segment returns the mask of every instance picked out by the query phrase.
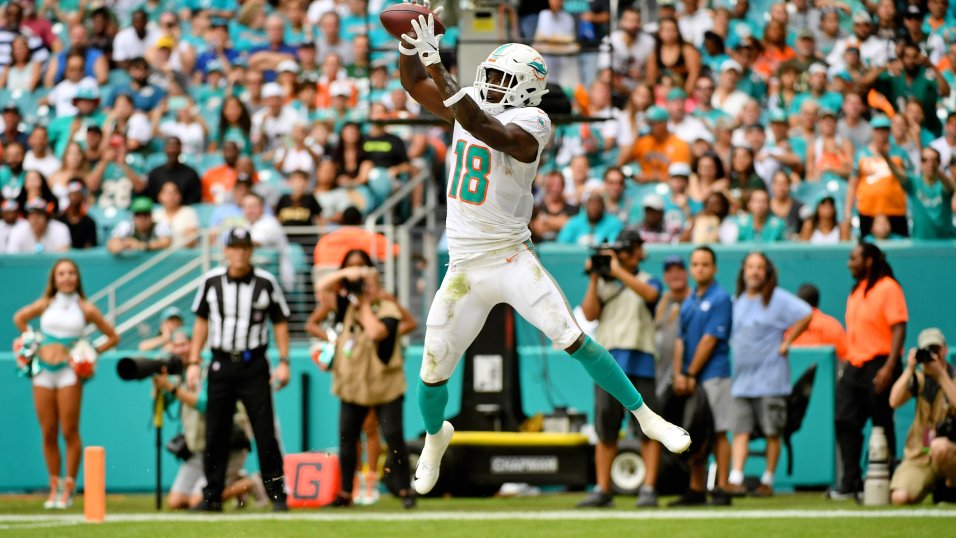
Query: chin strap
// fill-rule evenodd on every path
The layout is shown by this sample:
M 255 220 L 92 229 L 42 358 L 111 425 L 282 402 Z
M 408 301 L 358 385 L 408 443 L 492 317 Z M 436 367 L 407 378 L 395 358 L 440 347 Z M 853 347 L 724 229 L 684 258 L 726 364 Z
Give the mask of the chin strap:
M 457 93 L 447 99 L 442 102 L 446 108 L 450 108 L 467 95 L 467 88 L 461 88 Z

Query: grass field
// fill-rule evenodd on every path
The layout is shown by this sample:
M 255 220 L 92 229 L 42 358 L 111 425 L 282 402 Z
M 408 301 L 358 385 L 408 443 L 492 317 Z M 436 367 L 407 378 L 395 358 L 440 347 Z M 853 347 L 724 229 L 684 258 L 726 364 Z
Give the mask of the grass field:
M 423 499 L 416 510 L 406 511 L 394 499 L 384 499 L 375 506 L 344 509 L 306 510 L 277 515 L 251 508 L 212 516 L 154 511 L 152 497 L 141 495 L 109 495 L 106 524 L 88 524 L 82 521 L 82 501 L 66 512 L 47 512 L 41 509 L 42 498 L 34 496 L 0 496 L 0 535 L 23 537 L 55 536 L 190 537 L 236 536 L 371 537 L 413 536 L 527 538 L 657 536 L 669 538 L 705 536 L 709 538 L 855 536 L 871 538 L 906 536 L 953 536 L 956 529 L 956 506 L 935 507 L 927 503 L 911 509 L 861 507 L 851 502 L 836 503 L 823 499 L 820 493 L 804 493 L 764 499 L 740 499 L 730 508 L 636 510 L 632 498 L 618 497 L 615 509 L 579 511 L 572 507 L 583 494 L 558 494 L 527 498 L 451 499 Z

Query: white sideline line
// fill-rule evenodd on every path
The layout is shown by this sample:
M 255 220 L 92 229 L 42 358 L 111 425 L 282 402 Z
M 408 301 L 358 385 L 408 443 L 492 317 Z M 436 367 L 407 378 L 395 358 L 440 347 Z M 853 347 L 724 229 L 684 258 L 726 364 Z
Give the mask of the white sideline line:
M 691 510 L 641 511 L 628 512 L 618 511 L 550 511 L 530 512 L 508 511 L 447 511 L 400 513 L 361 513 L 294 512 L 285 514 L 198 514 L 176 513 L 107 515 L 106 522 L 196 522 L 265 521 L 373 521 L 377 522 L 454 521 L 479 521 L 600 520 L 706 520 L 814 518 L 821 519 L 860 518 L 956 518 L 956 510 L 935 509 L 865 510 L 766 510 L 718 511 Z M 0 523 L 48 523 L 52 526 L 81 523 L 85 520 L 82 515 L 0 515 Z M 14 527 L 4 524 L 0 529 Z

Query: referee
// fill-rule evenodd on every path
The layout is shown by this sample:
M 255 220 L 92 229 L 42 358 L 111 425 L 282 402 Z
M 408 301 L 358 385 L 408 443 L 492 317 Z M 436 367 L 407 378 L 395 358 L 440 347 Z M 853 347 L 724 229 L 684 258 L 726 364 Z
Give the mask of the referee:
M 288 511 L 284 486 L 282 456 L 276 436 L 270 380 L 270 367 L 266 354 L 268 339 L 267 320 L 272 320 L 279 354 L 279 363 L 273 375 L 279 389 L 289 382 L 289 337 L 287 321 L 290 313 L 280 287 L 272 274 L 251 265 L 253 246 L 250 232 L 243 228 L 232 228 L 227 233 L 225 243 L 227 266 L 214 269 L 207 273 L 191 308 L 195 314 L 194 336 L 187 371 L 187 384 L 198 389 L 201 366 L 201 351 L 208 338 L 212 353 L 212 360 L 207 373 L 206 442 L 204 468 L 207 484 L 203 492 L 203 501 L 194 511 L 222 512 L 222 495 L 233 430 L 233 419 L 237 400 L 241 400 L 246 408 L 255 437 L 262 479 L 275 511 Z

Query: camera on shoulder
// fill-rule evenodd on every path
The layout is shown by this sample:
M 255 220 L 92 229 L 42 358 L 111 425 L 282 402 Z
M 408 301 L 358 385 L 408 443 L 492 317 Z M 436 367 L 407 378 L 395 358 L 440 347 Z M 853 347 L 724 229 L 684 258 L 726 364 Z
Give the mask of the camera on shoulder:
M 589 274 L 596 274 L 603 279 L 608 280 L 612 280 L 611 271 L 611 256 L 608 254 L 603 254 L 603 252 L 609 250 L 618 251 L 623 250 L 621 242 L 603 243 L 591 247 L 593 252 L 590 257 L 590 269 L 586 272 Z

